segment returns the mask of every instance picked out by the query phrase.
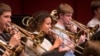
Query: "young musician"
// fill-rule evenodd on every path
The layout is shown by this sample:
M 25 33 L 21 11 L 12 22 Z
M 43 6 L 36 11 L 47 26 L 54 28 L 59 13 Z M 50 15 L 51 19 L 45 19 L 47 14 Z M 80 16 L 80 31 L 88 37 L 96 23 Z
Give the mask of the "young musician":
M 49 31 L 51 31 L 51 27 L 53 22 L 52 23 L 52 19 L 50 15 L 47 11 L 40 11 L 36 13 L 31 17 L 34 17 L 30 19 L 29 22 L 28 30 L 32 32 L 33 34 L 33 38 L 32 36 L 33 40 L 32 41 L 30 40 L 27 41 L 27 46 L 25 50 L 26 56 L 35 56 L 42 55 L 43 54 L 43 56 L 46 55 L 47 56 L 47 55 L 43 53 L 47 53 L 45 52 L 49 53 L 48 52 L 53 50 L 59 47 L 61 43 L 61 38 L 60 40 L 59 36 L 56 35 L 51 32 Z M 43 35 L 43 36 L 40 35 L 44 34 Z M 36 37 L 39 36 L 41 37 Z M 53 36 L 55 37 L 52 37 Z M 37 39 L 39 40 L 36 40 Z M 41 42 L 38 42 L 39 41 Z
M 0 56 L 2 55 L 2 56 L 10 56 L 13 52 L 12 50 L 10 50 L 10 47 L 11 49 L 15 48 L 16 46 L 20 44 L 20 40 L 19 39 L 20 39 L 20 34 L 17 31 L 13 30 L 12 29 L 10 30 L 10 28 L 9 28 L 10 26 L 9 24 L 11 23 L 11 15 L 12 15 L 11 7 L 8 5 L 4 3 L 0 3 L 0 42 L 1 44 L 0 44 Z M 4 47 L 4 46 L 6 46 Z M 8 30 L 9 29 L 9 30 Z M 8 31 L 7 30 L 8 30 Z M 5 48 L 6 47 L 6 48 Z M 20 55 L 19 56 L 20 56 Z
M 74 11 L 73 9 L 69 4 L 65 3 L 61 3 L 57 9 L 56 17 L 57 16 L 59 17 L 55 20 L 58 22 L 55 24 L 54 28 L 53 28 L 55 33 L 57 34 L 62 38 L 63 42 L 62 44 L 59 48 L 59 52 L 61 52 L 66 51 L 66 52 L 64 56 L 75 56 L 73 49 L 74 49 L 76 44 L 75 43 L 73 39 L 74 38 L 70 36 L 69 37 L 70 33 L 64 33 L 63 31 L 67 31 L 74 33 L 77 33 L 77 25 L 76 27 L 73 23 L 72 25 L 72 21 L 70 20 L 72 20 L 72 16 Z M 79 42 L 80 43 L 84 42 L 85 41 L 84 37 L 85 39 L 85 35 L 82 35 Z M 60 30 L 64 30 L 62 31 Z
M 91 3 L 90 7 L 92 12 L 94 16 L 93 17 L 87 24 L 88 27 L 93 27 L 97 25 L 98 23 L 99 25 L 99 27 L 97 31 L 100 31 L 100 0 L 93 0 Z

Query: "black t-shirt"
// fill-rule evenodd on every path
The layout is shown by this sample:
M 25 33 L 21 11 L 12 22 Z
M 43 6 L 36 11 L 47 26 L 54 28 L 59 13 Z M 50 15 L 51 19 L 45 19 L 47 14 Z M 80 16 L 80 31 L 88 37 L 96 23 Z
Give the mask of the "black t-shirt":
M 0 40 L 6 43 L 9 43 L 10 39 L 10 34 L 8 33 L 3 32 L 5 33 L 0 34 Z M 0 46 L 0 56 L 2 55 L 5 50 L 5 49 L 1 44 Z

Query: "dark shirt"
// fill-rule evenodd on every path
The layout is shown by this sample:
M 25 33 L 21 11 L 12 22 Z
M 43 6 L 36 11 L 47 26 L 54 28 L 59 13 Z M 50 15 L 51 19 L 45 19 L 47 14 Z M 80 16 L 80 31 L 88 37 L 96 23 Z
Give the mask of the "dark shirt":
M 100 31 L 96 32 L 92 37 L 91 40 L 99 40 L 100 42 Z

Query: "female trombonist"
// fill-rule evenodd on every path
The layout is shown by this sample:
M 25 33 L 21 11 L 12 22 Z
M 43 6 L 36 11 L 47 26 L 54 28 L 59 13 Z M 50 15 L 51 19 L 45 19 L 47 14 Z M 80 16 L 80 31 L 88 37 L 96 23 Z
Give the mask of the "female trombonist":
M 46 52 L 48 53 L 48 52 L 53 50 L 59 47 L 62 41 L 59 37 L 60 36 L 58 36 L 54 34 L 50 33 L 50 29 L 52 25 L 52 19 L 50 15 L 47 11 L 40 11 L 36 13 L 31 17 L 34 17 L 30 19 L 28 23 L 29 23 L 28 27 L 27 27 L 29 31 L 33 32 L 34 36 L 33 39 L 33 41 L 29 41 L 31 40 L 27 41 L 27 45 L 26 43 L 27 47 L 25 49 L 25 56 L 33 56 L 31 55 L 36 56 L 47 55 Z M 39 38 L 34 35 L 39 35 L 38 36 L 42 34 L 42 32 L 44 36 L 43 36 Z M 36 40 L 37 39 L 39 40 Z

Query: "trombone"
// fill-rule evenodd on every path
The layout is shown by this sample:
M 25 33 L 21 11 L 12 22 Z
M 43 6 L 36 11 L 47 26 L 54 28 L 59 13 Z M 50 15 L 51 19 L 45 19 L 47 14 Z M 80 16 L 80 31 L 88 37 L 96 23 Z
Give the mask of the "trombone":
M 97 24 L 92 30 L 90 29 L 86 26 L 77 21 L 73 19 L 71 19 L 70 24 L 77 26 L 80 30 L 85 32 L 86 34 L 87 32 L 87 38 L 85 39 L 90 40 L 91 37 L 99 27 Z M 66 30 L 61 29 L 54 26 L 54 28 L 55 28 L 66 34 L 74 39 L 75 43 L 77 39 L 78 41 L 79 37 L 78 36 L 80 33 L 80 31 L 76 33 L 77 35 L 76 35 L 73 33 Z M 53 18 L 53 20 L 57 21 L 58 16 L 56 16 L 57 12 L 57 10 L 55 10 L 51 11 L 51 14 L 50 14 Z M 79 48 L 83 50 L 84 48 L 78 45 L 76 45 L 77 43 L 74 44 L 79 47 Z M 79 51 L 78 53 L 80 54 Z M 67 26 L 67 25 L 66 24 L 66 26 Z M 67 46 L 68 46 L 68 45 L 67 44 Z M 82 54 L 82 53 L 81 52 L 81 54 Z
M 87 38 L 85 39 L 90 40 L 91 38 L 95 33 L 99 27 L 98 23 L 97 25 L 94 25 L 96 26 L 91 29 L 83 24 L 82 24 L 79 22 L 73 19 L 71 19 L 71 23 L 76 26 L 81 30 L 77 32 L 84 31 L 86 34 L 87 32 Z
M 66 33 L 67 34 L 69 34 L 71 38 L 72 36 L 74 39 L 74 34 L 68 31 L 67 33 L 67 31 L 65 32 L 64 30 L 60 30 Z M 73 49 L 80 54 L 82 54 L 80 51 Z M 51 30 L 52 32 L 53 33 L 57 35 L 58 36 L 60 35 L 58 35 Z M 72 48 L 65 44 L 67 46 L 72 49 L 74 48 Z M 79 48 L 84 49 L 82 47 Z M 26 16 L 24 19 L 27 18 Z M 29 21 L 26 22 L 29 23 Z M 29 18 L 28 20 L 30 20 Z M 27 25 L 26 24 L 26 26 L 27 26 Z M 55 28 L 56 28 L 56 27 L 55 26 Z M 20 29 L 20 28 L 19 27 L 19 29 Z M 22 28 L 22 30 L 23 30 L 23 29 Z
M 97 25 L 94 25 L 96 26 L 91 29 L 83 24 L 73 19 L 70 20 L 70 25 L 72 24 L 73 25 L 77 26 L 80 30 L 79 32 L 78 30 L 77 36 L 81 31 L 85 31 L 83 32 L 87 33 L 87 38 L 85 39 L 90 40 L 91 38 L 99 27 L 98 23 Z M 56 10 L 52 10 L 50 14 L 53 18 L 56 22 L 58 17 L 56 14 L 57 14 L 57 10 L 55 9 Z M 67 35 L 71 36 L 69 35 L 71 34 L 72 36 L 72 33 L 71 33 Z M 76 37 L 77 39 L 79 38 L 77 37 Z M 68 26 L 69 26 L 69 25 L 65 25 Z M 62 32 L 64 32 L 63 30 Z M 67 30 L 66 29 L 66 31 L 67 31 Z M 69 33 L 69 32 L 68 31 L 68 33 Z
M 41 42 L 41 40 L 39 38 L 45 35 L 42 34 L 44 33 L 33 33 L 25 29 L 24 29 L 13 23 L 11 24 L 14 25 L 20 32 L 26 36 L 26 39 L 33 41 L 35 44 L 35 42 L 40 44 Z M 35 37 L 35 35 L 36 35 L 36 36 Z
M 23 34 L 27 37 L 24 38 L 28 39 L 25 41 L 29 40 L 33 42 L 33 47 L 37 47 L 37 46 L 41 48 L 46 52 L 48 51 L 43 47 L 40 45 L 43 40 L 44 39 L 40 39 L 45 35 L 42 33 L 33 33 L 26 30 L 13 23 L 10 23 L 13 25 Z M 40 56 L 40 54 L 37 54 L 35 50 L 32 48 L 31 48 L 28 46 L 26 44 L 23 40 L 21 40 L 21 44 L 22 42 L 26 47 L 30 49 L 38 56 Z
M 1 40 L 0 41 L 0 46 L 1 46 L 7 51 L 10 53 L 10 56 L 16 56 L 16 52 L 15 52 L 17 47 L 16 46 L 14 47 L 9 46 L 7 43 Z M 1 51 L 4 53 L 5 53 L 5 51 Z M 14 51 L 14 52 L 13 53 L 13 51 Z
M 80 54 L 81 54 L 83 53 L 79 51 L 73 48 L 72 48 L 68 45 L 63 43 L 64 45 L 70 48 Z M 60 30 L 62 33 L 62 31 L 66 34 L 71 33 L 66 31 L 65 31 L 59 28 L 55 27 L 56 28 Z M 61 36 L 56 33 L 51 29 L 50 28 L 50 32 L 51 32 L 56 35 L 59 36 Z M 80 46 L 79 46 L 73 42 L 73 44 L 83 50 L 84 48 Z M 74 35 L 72 35 L 68 34 L 72 37 L 74 37 Z M 64 37 L 64 39 L 65 39 L 65 38 Z M 66 38 L 66 40 L 67 40 L 67 39 Z

